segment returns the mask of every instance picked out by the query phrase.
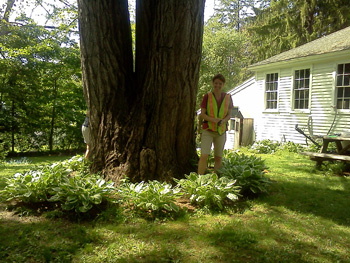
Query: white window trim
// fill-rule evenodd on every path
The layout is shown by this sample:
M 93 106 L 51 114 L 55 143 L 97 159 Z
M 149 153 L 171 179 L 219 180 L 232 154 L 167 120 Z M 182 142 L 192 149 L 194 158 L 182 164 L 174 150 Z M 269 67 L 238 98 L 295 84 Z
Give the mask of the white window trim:
M 264 111 L 262 112 L 269 113 L 279 113 L 280 101 L 279 97 L 280 95 L 280 70 L 276 70 L 278 71 L 265 72 L 264 77 L 263 85 L 264 97 Z M 266 92 L 266 78 L 267 74 L 274 74 L 276 73 L 278 74 L 277 85 L 277 107 L 274 109 L 267 109 Z
M 301 66 L 292 68 L 291 77 L 291 97 L 290 95 L 291 101 L 290 100 L 291 109 L 291 113 L 307 113 L 307 114 L 311 113 L 312 103 L 312 99 L 311 101 L 312 96 L 313 72 L 313 66 L 311 65 L 305 65 Z M 298 70 L 304 70 L 306 69 L 310 69 L 310 73 L 309 93 L 309 99 L 308 108 L 306 109 L 295 109 L 294 91 L 294 87 L 295 71 Z
M 337 91 L 337 75 L 338 65 L 342 64 L 346 64 L 350 63 L 350 61 L 340 61 L 337 63 L 335 63 L 333 70 L 333 88 L 332 97 L 333 107 L 337 107 L 337 95 L 336 97 Z M 336 109 L 338 114 L 350 114 L 350 109 Z

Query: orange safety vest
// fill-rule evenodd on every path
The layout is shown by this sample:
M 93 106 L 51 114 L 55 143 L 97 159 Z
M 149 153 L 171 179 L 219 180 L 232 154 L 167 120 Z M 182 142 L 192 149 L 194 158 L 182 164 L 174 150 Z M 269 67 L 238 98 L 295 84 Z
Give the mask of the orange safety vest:
M 228 113 L 230 102 L 230 95 L 226 94 L 221 104 L 220 109 L 218 109 L 218 107 L 217 102 L 213 93 L 209 91 L 208 96 L 207 111 L 207 115 L 214 118 L 218 118 L 222 119 L 226 117 Z M 222 124 L 218 127 L 217 123 L 208 121 L 209 130 L 214 132 L 218 132 L 220 135 L 226 132 L 226 123 Z

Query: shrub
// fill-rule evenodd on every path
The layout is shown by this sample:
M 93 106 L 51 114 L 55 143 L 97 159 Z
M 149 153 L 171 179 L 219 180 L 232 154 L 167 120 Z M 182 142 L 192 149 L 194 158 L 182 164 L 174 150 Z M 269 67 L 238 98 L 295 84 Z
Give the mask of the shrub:
M 289 152 L 298 153 L 302 152 L 304 149 L 304 147 L 302 145 L 289 141 L 284 143 L 278 148 L 281 150 Z
M 86 161 L 82 155 L 77 155 L 75 156 L 74 156 L 70 159 L 66 161 L 63 161 L 62 164 L 64 166 L 71 171 L 79 171 L 77 172 L 87 175 L 85 174 L 89 174 L 89 163 L 87 160 Z
M 267 168 L 264 161 L 260 158 L 253 155 L 249 156 L 244 154 L 239 154 L 235 152 L 230 152 L 225 155 L 223 159 L 223 165 L 218 172 L 219 175 L 237 181 L 236 184 L 241 187 L 241 194 L 245 196 L 254 195 L 262 193 L 266 193 L 271 182 L 268 178 L 264 175 Z
M 98 205 L 105 201 L 112 201 L 111 195 L 115 189 L 112 182 L 107 182 L 98 175 L 76 175 L 72 177 L 63 177 L 59 185 L 53 188 L 50 192 L 53 196 L 47 200 L 53 202 L 60 202 L 62 210 L 73 210 L 78 213 L 84 213 L 91 209 L 94 205 Z
M 310 143 L 307 148 L 307 151 L 314 152 L 320 152 L 320 147 L 316 146 L 314 143 Z M 336 153 L 337 151 L 337 147 L 335 142 L 330 142 L 327 148 L 327 151 L 333 153 L 331 152 Z M 314 140 L 319 143 L 317 144 L 322 145 L 322 139 L 318 139 L 320 138 Z
M 51 189 L 58 186 L 63 176 L 67 176 L 69 173 L 64 170 L 63 166 L 59 165 L 53 165 L 40 168 L 23 173 L 17 173 L 12 177 L 6 179 L 5 183 L 6 185 L 4 189 L 0 191 L 1 201 L 9 201 L 13 199 L 19 200 L 25 203 L 34 203 L 43 202 L 47 201 L 50 196 Z
M 25 157 L 21 157 L 20 159 L 13 159 L 11 158 L 10 160 L 6 161 L 6 165 L 18 165 L 29 164 L 32 162 Z
M 301 145 L 290 141 L 280 144 L 282 143 L 272 141 L 268 139 L 265 140 L 259 141 L 258 141 L 253 144 L 250 148 L 249 151 L 254 153 L 265 154 L 272 154 L 279 151 L 284 151 L 298 153 L 304 150 L 304 147 Z
M 273 153 L 277 151 L 281 144 L 278 142 L 274 142 L 268 139 L 266 139 L 264 140 L 255 142 L 252 146 L 251 145 L 250 151 L 254 152 L 254 153 L 267 154 Z
M 0 142 L 0 162 L 4 160 L 5 160 L 6 157 L 9 151 L 8 147 L 6 146 L 6 142 Z
M 319 152 L 320 150 L 321 149 L 314 144 L 312 143 L 307 146 L 307 151 L 312 152 Z
M 254 155 L 247 155 L 243 153 L 239 153 L 234 151 L 226 151 L 223 156 L 223 161 L 226 165 L 237 166 L 242 165 L 247 166 L 254 169 L 263 171 L 267 169 L 267 166 L 265 165 L 265 161 L 261 159 L 261 158 Z
M 0 191 L 0 199 L 3 201 L 9 201 L 15 199 L 27 203 L 58 202 L 63 210 L 73 210 L 78 213 L 86 212 L 94 206 L 99 204 L 104 201 L 110 201 L 109 198 L 114 189 L 112 182 L 107 182 L 98 175 L 89 175 L 87 164 L 81 156 L 76 156 L 67 161 L 54 163 L 54 164 L 36 168 L 36 170 L 32 170 L 24 173 L 16 173 L 13 177 L 6 180 L 6 185 L 4 189 Z
M 131 183 L 126 179 L 124 179 L 122 184 L 119 187 L 119 193 L 121 198 L 121 202 L 128 206 L 133 208 L 137 212 L 146 213 L 150 213 L 154 217 L 164 215 L 168 212 L 173 213 L 178 213 L 180 209 L 175 203 L 175 199 L 181 196 L 180 189 L 176 188 L 172 188 L 171 184 L 163 182 L 154 181 L 135 183 Z
M 190 173 L 190 175 L 185 175 L 185 179 L 177 180 L 179 179 L 174 179 L 175 181 L 184 193 L 184 194 L 189 196 L 191 203 L 200 205 L 201 206 L 207 206 L 215 209 L 219 208 L 221 211 L 224 207 L 224 201 L 229 200 L 233 201 L 238 199 L 239 194 L 238 194 L 240 187 L 235 185 L 236 181 L 223 177 L 219 178 L 216 174 L 211 174 L 199 175 L 196 173 Z

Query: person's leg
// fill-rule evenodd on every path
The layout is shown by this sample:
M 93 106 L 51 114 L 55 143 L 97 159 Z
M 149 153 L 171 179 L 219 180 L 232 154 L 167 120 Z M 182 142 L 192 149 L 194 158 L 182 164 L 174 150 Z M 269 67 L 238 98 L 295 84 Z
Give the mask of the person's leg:
M 215 160 L 214 167 L 214 172 L 218 171 L 216 170 L 222 167 L 222 157 L 216 156 L 214 156 L 214 162 Z
M 202 131 L 201 140 L 201 155 L 198 164 L 198 174 L 204 174 L 207 168 L 207 163 L 208 157 L 210 154 L 211 147 L 213 140 L 212 134 L 209 132 L 205 130 Z
M 204 174 L 207 168 L 207 164 L 208 156 L 210 155 L 206 154 L 201 154 L 198 164 L 198 174 Z
M 223 134 L 214 138 L 213 143 L 214 141 L 214 172 L 215 172 L 220 168 L 222 167 L 222 159 L 223 151 L 226 140 L 226 133 Z
M 89 152 L 89 147 L 90 149 L 89 145 L 91 141 L 90 136 L 90 131 L 88 127 L 84 126 L 82 126 L 82 133 L 84 140 L 84 141 L 86 144 L 86 151 L 84 156 L 86 160 L 87 158 L 88 160 Z
M 89 146 L 90 145 L 86 144 L 86 149 L 85 156 L 84 156 L 87 161 L 89 154 Z

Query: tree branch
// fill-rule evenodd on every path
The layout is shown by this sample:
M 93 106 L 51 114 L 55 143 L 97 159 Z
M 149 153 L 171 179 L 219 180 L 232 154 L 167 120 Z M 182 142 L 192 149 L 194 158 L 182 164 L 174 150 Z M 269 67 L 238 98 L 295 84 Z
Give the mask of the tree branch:
M 12 10 L 13 6 L 15 2 L 15 0 L 8 0 L 7 2 L 6 9 L 4 14 L 3 19 L 4 20 L 7 22 L 8 22 L 10 14 Z
M 46 25 L 42 26 L 43 25 L 37 25 L 27 24 L 16 22 L 9 22 L 8 24 L 15 26 L 22 27 L 33 27 L 37 26 L 38 27 L 42 27 L 46 29 L 59 29 L 59 27 L 57 26 L 50 26 Z M 75 33 L 79 33 L 79 31 L 75 30 L 69 30 L 69 32 Z M 74 22 L 73 20 L 73 22 L 68 25 L 70 25 Z M 10 32 L 6 32 L 4 33 L 8 33 Z M 0 34 L 1 36 L 1 31 Z

